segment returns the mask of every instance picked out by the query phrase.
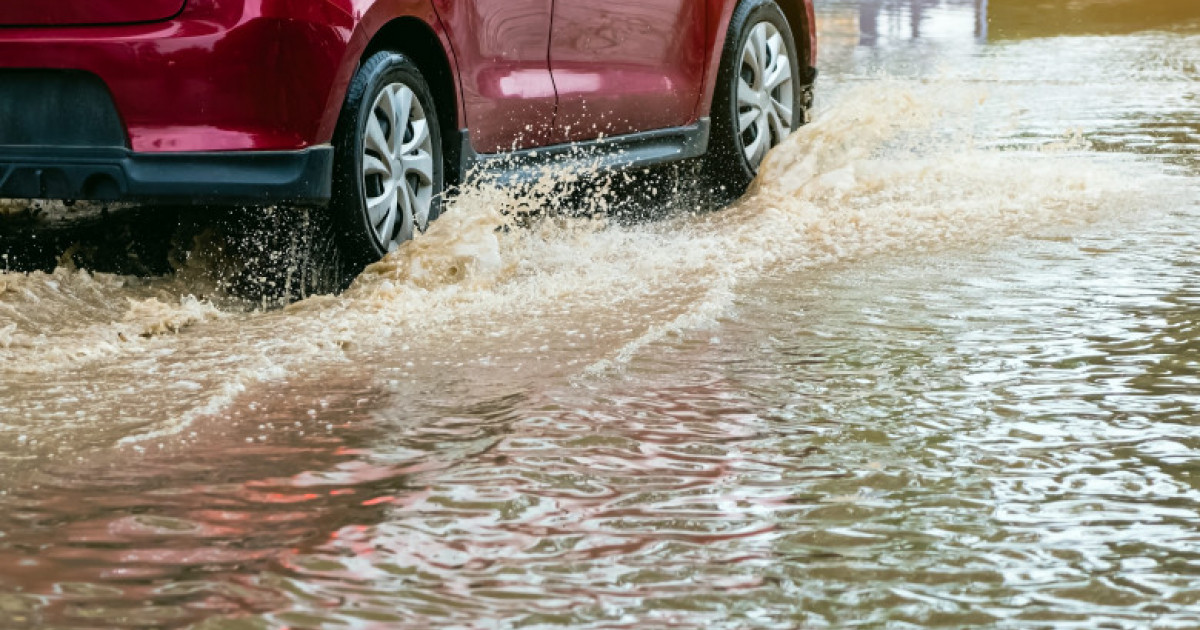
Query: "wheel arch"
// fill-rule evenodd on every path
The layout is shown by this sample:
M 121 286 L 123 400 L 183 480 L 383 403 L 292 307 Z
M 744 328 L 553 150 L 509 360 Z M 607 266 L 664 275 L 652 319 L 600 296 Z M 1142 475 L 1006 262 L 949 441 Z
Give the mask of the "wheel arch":
M 447 184 L 457 183 L 459 179 L 458 167 L 461 148 L 458 142 L 459 136 L 458 132 L 462 115 L 458 81 L 453 60 L 448 49 L 433 28 L 425 21 L 413 16 L 404 16 L 389 21 L 376 31 L 360 55 L 359 64 L 378 52 L 389 51 L 402 54 L 410 58 L 418 67 L 428 83 L 431 91 L 438 104 L 438 119 L 441 132 Z
M 788 21 L 791 28 L 798 53 L 802 56 L 803 62 L 806 66 L 815 66 L 816 38 L 814 24 L 814 9 L 812 0 L 776 0 Z
M 747 0 L 708 0 L 708 11 L 710 26 L 709 59 L 705 85 L 697 111 L 699 117 L 710 116 L 717 80 L 732 16 L 736 8 Z M 815 21 L 813 0 L 775 0 L 783 12 L 791 28 L 797 51 L 802 57 L 806 65 L 815 65 L 816 53 L 816 40 Z
M 325 109 L 326 113 L 318 133 L 319 142 L 328 142 L 332 139 L 343 109 L 351 81 L 365 60 L 380 50 L 391 50 L 407 56 L 417 63 L 439 103 L 438 118 L 443 131 L 443 143 L 447 161 L 447 177 L 456 176 L 461 148 L 456 142 L 446 139 L 459 137 L 457 126 L 465 119 L 457 70 L 458 64 L 443 25 L 429 0 L 336 0 L 351 5 L 367 4 L 366 9 L 351 18 L 340 68 Z

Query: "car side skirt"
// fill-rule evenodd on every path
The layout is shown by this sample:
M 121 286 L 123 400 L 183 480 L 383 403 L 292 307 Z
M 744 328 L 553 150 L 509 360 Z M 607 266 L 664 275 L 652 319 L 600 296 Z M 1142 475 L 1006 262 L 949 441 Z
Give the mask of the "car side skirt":
M 501 154 L 478 154 L 472 147 L 468 130 L 461 130 L 460 173 L 465 174 L 463 182 L 488 181 L 503 183 L 528 183 L 537 180 L 548 172 L 611 172 L 642 169 L 704 156 L 708 148 L 710 129 L 710 119 L 704 118 L 691 125 L 603 138 L 590 141 L 542 147 Z

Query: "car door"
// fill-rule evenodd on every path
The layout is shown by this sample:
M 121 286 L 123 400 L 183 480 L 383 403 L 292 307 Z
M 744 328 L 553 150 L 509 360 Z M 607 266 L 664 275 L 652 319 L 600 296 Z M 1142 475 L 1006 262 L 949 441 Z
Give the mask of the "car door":
M 693 121 L 701 90 L 705 66 L 707 30 L 705 16 L 707 3 L 696 0 L 555 0 L 549 64 L 560 99 L 555 124 L 559 143 L 683 125 Z
M 434 0 L 434 5 L 445 27 L 457 58 L 465 116 L 472 146 L 478 153 L 493 153 L 540 146 L 554 142 L 556 138 L 553 127 L 556 102 L 556 94 L 549 67 L 548 57 L 553 0 Z

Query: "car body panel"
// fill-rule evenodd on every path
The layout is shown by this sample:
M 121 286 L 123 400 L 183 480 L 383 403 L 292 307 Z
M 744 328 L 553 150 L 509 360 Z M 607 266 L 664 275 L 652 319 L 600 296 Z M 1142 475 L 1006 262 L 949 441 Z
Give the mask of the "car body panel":
M 98 25 L 0 26 L 0 74 L 29 70 L 83 72 L 98 78 L 120 117 L 125 150 L 137 153 L 297 152 L 331 143 L 349 85 L 365 54 L 382 46 L 400 50 L 411 42 L 378 40 L 399 23 L 418 25 L 427 34 L 421 46 L 441 45 L 436 58 L 445 61 L 445 93 L 457 97 L 452 110 L 440 112 L 452 129 L 466 130 L 465 152 L 485 155 L 693 125 L 708 117 L 734 0 L 270 0 L 171 0 L 184 8 L 163 21 Z M 807 65 L 815 63 L 816 48 L 812 0 L 780 0 Z M 121 7 L 117 0 L 88 0 L 95 5 L 69 19 L 47 11 L 44 20 L 160 17 L 169 7 L 164 0 L 128 0 L 140 13 L 104 13 L 104 7 Z M 12 20 L 34 3 L 12 1 L 0 18 Z M 46 0 L 53 6 L 83 6 L 82 0 Z
M 143 152 L 250 150 L 295 150 L 330 140 L 319 133 L 327 116 L 327 96 L 333 87 L 354 22 L 348 11 L 332 2 L 316 2 L 191 0 L 177 19 L 153 24 L 92 27 L 38 28 L 8 28 L 0 30 L 0 68 L 78 69 L 98 76 L 108 86 L 128 132 L 130 148 Z
M 185 0 L 12 0 L 0 3 L 0 26 L 51 26 L 121 24 L 162 21 L 175 16 L 183 9 Z
M 560 143 L 589 139 L 601 135 L 618 135 L 686 125 L 694 121 L 709 52 L 705 4 L 690 0 L 555 0 L 553 33 L 550 51 L 550 64 L 559 99 L 555 139 Z
M 433 4 L 446 29 L 458 64 L 465 125 L 470 129 L 472 146 L 482 154 L 547 145 L 554 142 L 553 125 L 557 96 L 548 63 L 553 0 L 434 0 Z
M 321 0 L 334 6 L 347 17 L 345 24 L 339 24 L 339 33 L 343 36 L 342 43 L 335 43 L 327 52 L 329 58 L 335 60 L 336 71 L 329 89 L 324 92 L 323 118 L 317 128 L 313 142 L 318 143 L 329 142 L 333 135 L 349 85 L 363 58 L 375 37 L 391 23 L 402 20 L 422 25 L 439 41 L 451 67 L 451 72 L 457 77 L 460 73 L 448 32 L 430 0 Z M 461 93 L 456 100 L 455 118 L 460 121 L 464 118 Z M 304 4 L 295 0 L 274 0 L 278 2 Z M 302 83 L 307 81 L 302 72 L 298 74 L 298 81 Z

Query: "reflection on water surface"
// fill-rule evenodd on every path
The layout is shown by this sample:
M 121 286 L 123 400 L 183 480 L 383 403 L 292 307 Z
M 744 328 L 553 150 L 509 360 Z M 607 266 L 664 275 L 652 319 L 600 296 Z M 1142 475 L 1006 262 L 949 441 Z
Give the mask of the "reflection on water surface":
M 367 272 L 349 293 L 263 314 L 196 297 L 185 278 L 134 279 L 62 269 L 54 274 L 0 274 L 0 628 L 798 628 L 1200 628 L 1200 263 L 1198 27 L 1188 25 L 1190 3 L 943 1 L 831 0 L 819 3 L 824 42 L 819 119 L 771 157 L 755 196 L 729 211 L 628 227 L 565 218 L 499 232 L 501 196 L 470 196 L 424 241 Z
M 1195 30 L 1200 24 L 1200 5 L 1189 0 L 988 0 L 988 19 L 993 37 L 1004 40 L 1067 35 L 1101 35 L 1128 34 L 1146 30 Z

